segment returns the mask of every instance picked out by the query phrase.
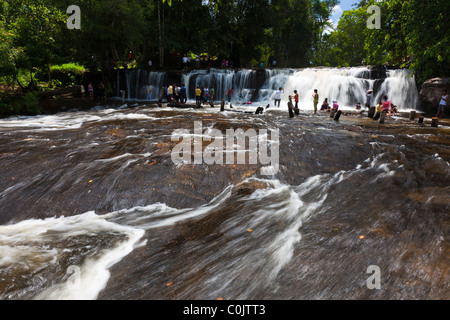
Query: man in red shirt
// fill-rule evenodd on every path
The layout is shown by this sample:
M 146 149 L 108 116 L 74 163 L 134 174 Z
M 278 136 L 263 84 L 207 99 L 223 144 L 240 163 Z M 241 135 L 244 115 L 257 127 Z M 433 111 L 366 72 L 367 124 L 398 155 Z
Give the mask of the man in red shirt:
M 297 110 L 299 101 L 299 96 L 297 90 L 294 90 L 294 95 L 295 107 Z

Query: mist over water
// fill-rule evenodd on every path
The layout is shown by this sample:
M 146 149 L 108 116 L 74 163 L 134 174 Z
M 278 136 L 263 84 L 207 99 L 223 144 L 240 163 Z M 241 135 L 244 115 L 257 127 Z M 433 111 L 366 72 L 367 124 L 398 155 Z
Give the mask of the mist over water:
M 0 299 L 7 299 L 297 299 L 445 299 L 449 295 L 448 255 L 450 170 L 449 127 L 445 122 L 437 129 L 428 124 L 421 126 L 404 117 L 394 115 L 383 126 L 364 116 L 343 116 L 338 123 L 325 114 L 314 115 L 305 107 L 300 116 L 290 119 L 286 108 L 270 108 L 262 115 L 244 113 L 252 107 L 230 108 L 176 109 L 143 105 L 121 109 L 96 107 L 92 110 L 33 117 L 0 119 Z M 177 164 L 172 163 L 171 152 L 176 144 L 171 138 L 176 129 L 185 129 L 193 134 L 195 121 L 202 121 L 205 137 L 213 128 L 225 133 L 227 129 L 279 129 L 280 169 L 274 176 L 261 175 L 262 164 Z M 283 82 L 286 91 L 296 87 L 306 91 L 330 77 L 330 71 L 308 70 L 296 72 L 275 72 L 261 84 L 268 92 Z M 367 268 L 372 265 L 380 266 L 381 290 L 369 290 Z M 371 81 L 348 76 L 347 83 L 355 82 L 355 92 L 371 86 Z M 319 92 L 333 92 L 331 82 L 319 86 Z M 316 79 L 309 84 L 303 82 L 305 78 Z M 399 82 L 409 80 L 392 75 Z M 344 77 L 336 71 L 333 77 Z

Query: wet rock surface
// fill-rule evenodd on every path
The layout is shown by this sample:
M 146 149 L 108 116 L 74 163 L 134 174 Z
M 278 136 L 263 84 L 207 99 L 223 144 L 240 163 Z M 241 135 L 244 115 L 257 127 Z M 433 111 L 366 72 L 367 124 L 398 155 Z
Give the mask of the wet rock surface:
M 0 122 L 0 182 L 1 228 L 12 227 L 24 232 L 21 222 L 35 227 L 57 219 L 66 227 L 50 227 L 42 234 L 54 240 L 36 245 L 52 253 L 53 259 L 40 261 L 38 269 L 45 282 L 25 282 L 15 285 L 2 279 L 9 279 L 18 272 L 14 264 L 0 266 L 0 298 L 9 299 L 40 297 L 44 288 L 56 293 L 51 284 L 67 282 L 66 268 L 74 264 L 84 269 L 88 261 L 97 267 L 107 254 L 134 238 L 129 249 L 120 249 L 121 255 L 104 266 L 111 273 L 97 294 L 98 299 L 305 299 L 445 299 L 449 293 L 448 265 L 449 235 L 450 122 L 442 119 L 438 128 L 432 128 L 428 119 L 421 125 L 405 116 L 389 117 L 383 125 L 363 115 L 345 112 L 338 122 L 325 113 L 317 115 L 305 111 L 290 120 L 287 110 L 269 110 L 263 115 L 227 111 L 220 113 L 218 108 L 188 109 L 184 110 L 141 106 L 124 109 L 102 109 L 31 118 L 9 119 Z M 184 129 L 193 134 L 195 121 L 201 122 L 205 136 L 213 128 L 225 133 L 227 129 L 279 130 L 279 172 L 272 176 L 262 175 L 262 164 L 173 164 L 171 152 L 179 141 L 172 140 L 174 130 Z M 367 267 L 377 265 L 381 271 L 381 290 L 369 290 Z M 88 228 L 90 219 L 100 220 L 105 232 L 94 232 Z M 0 245 L 13 247 L 22 243 L 10 234 Z M 70 225 L 79 228 L 68 233 L 62 230 Z M 202 154 L 212 141 L 203 141 Z M 80 217 L 81 224 L 72 220 L 65 222 L 70 217 Z M 95 211 L 95 216 L 84 214 Z

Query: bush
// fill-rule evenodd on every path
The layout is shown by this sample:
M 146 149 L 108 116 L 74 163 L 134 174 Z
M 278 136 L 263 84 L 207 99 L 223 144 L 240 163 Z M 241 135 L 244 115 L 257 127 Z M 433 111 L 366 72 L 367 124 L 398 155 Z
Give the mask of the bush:
M 22 103 L 25 108 L 26 112 L 30 114 L 35 115 L 39 114 L 42 111 L 40 107 L 39 102 L 38 94 L 35 92 L 32 92 L 28 93 L 22 97 Z
M 4 103 L 0 101 L 0 116 L 8 115 L 12 115 L 14 112 L 14 108 L 10 105 L 6 103 Z
M 86 71 L 84 67 L 79 65 L 75 63 L 69 63 L 67 64 L 51 66 L 50 70 L 52 79 L 55 85 L 62 87 L 78 85 L 81 82 L 83 75 Z

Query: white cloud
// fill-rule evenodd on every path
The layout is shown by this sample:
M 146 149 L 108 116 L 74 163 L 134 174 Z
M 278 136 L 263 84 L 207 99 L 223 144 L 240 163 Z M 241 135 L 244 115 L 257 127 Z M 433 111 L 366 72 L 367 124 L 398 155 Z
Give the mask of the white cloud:
M 323 34 L 329 34 L 334 31 L 337 27 L 338 23 L 338 21 L 334 21 L 331 19 L 329 19 L 328 22 L 333 26 L 332 28 L 328 27 L 328 26 L 324 28 Z
M 343 10 L 340 5 L 337 5 L 333 7 L 331 15 L 332 13 L 333 17 L 334 15 L 338 14 L 338 15 L 343 13 Z
M 340 18 L 342 14 L 344 11 L 340 5 L 335 5 L 337 6 L 334 6 L 331 13 L 331 17 L 328 21 L 333 27 L 333 29 L 329 27 L 326 27 L 324 31 L 324 34 L 328 34 L 332 32 L 337 26 Z

